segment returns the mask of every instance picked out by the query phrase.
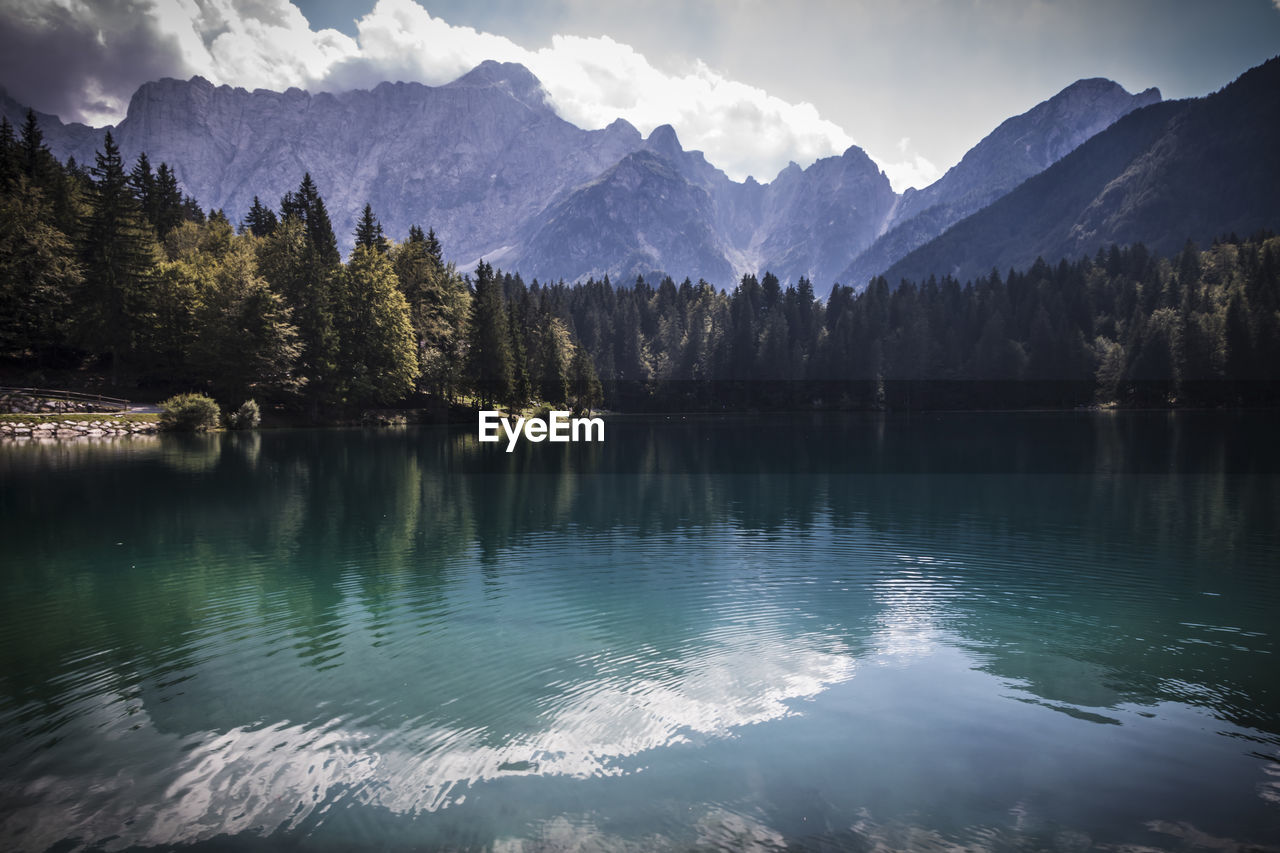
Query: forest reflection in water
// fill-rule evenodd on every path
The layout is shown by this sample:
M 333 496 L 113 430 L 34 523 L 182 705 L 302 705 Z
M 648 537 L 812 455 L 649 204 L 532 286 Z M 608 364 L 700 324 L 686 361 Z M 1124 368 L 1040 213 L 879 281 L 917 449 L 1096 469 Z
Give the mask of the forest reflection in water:
M 1202 845 L 1228 838 L 1280 844 L 1280 711 L 1274 662 L 1280 544 L 1275 417 L 1264 414 L 1044 414 L 610 419 L 604 445 L 478 445 L 472 429 L 277 431 L 144 441 L 73 442 L 0 448 L 0 532 L 7 547 L 0 633 L 0 842 L 31 850 L 69 839 L 114 846 L 241 840 L 475 847 L 596 843 L 601 846 L 898 846 L 902 837 L 987 846 L 1060 843 L 1064 832 L 1097 842 Z

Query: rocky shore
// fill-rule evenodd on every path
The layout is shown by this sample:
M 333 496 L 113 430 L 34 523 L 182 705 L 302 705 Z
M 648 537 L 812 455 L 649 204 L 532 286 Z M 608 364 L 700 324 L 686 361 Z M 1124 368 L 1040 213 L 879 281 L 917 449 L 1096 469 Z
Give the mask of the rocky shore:
M 38 422 L 26 421 L 0 421 L 0 439 L 40 439 L 144 435 L 158 433 L 160 425 L 157 421 L 105 417 L 91 420 L 60 420 L 52 418 Z

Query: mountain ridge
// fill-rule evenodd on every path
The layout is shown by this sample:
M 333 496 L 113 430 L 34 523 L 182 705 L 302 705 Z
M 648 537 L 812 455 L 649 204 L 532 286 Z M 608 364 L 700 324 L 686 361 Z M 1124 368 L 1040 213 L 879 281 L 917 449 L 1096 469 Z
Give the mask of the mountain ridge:
M 1157 89 L 1131 95 L 1116 83 L 1098 79 L 1080 80 L 1020 116 L 1002 122 L 931 187 L 895 194 L 884 172 L 857 145 L 802 168 L 792 163 L 769 182 L 733 181 L 698 151 L 684 149 L 671 125 L 660 125 L 646 137 L 622 118 L 599 130 L 582 130 L 557 115 L 538 79 L 522 65 L 488 60 L 443 86 L 386 81 L 370 89 L 333 93 L 217 86 L 201 77 L 152 81 L 135 91 L 126 118 L 112 130 L 127 159 L 145 150 L 154 162 L 169 162 L 186 190 L 207 206 L 225 209 L 234 221 L 244 215 L 255 195 L 271 206 L 309 170 L 329 205 L 340 244 L 349 248 L 356 215 L 368 201 L 390 235 L 403 234 L 412 223 L 436 229 L 449 257 L 465 265 L 483 258 L 533 278 L 574 280 L 606 273 L 620 280 L 669 272 L 729 287 L 745 272 L 773 271 L 784 283 L 808 276 L 819 288 L 839 279 L 856 285 L 872 260 L 880 270 L 994 198 L 1127 112 L 1160 98 Z M 54 116 L 38 117 L 54 154 L 90 164 L 106 129 L 63 124 Z M 20 105 L 5 96 L 0 109 L 18 127 Z M 1016 161 L 1018 144 L 1029 152 Z
M 995 269 L 1026 268 L 1039 256 L 1051 262 L 1090 255 L 1106 245 L 1143 243 L 1156 254 L 1174 254 L 1188 239 L 1203 244 L 1228 233 L 1280 229 L 1280 203 L 1273 190 L 1280 185 L 1280 166 L 1273 161 L 1280 144 L 1280 65 L 1279 56 L 1242 74 L 1236 81 L 1207 96 L 1153 104 L 1129 114 L 1039 174 L 900 259 L 884 273 L 890 281 L 947 274 L 963 279 Z

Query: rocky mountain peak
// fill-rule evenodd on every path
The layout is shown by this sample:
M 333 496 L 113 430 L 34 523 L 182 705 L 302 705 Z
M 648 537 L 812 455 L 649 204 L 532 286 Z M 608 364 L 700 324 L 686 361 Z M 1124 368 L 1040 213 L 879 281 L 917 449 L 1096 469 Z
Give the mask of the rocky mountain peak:
M 604 128 L 605 132 L 614 136 L 623 137 L 634 140 L 636 144 L 640 144 L 642 137 L 637 128 L 624 118 L 619 117 Z
M 518 100 L 531 106 L 545 103 L 546 93 L 539 79 L 527 68 L 520 63 L 485 60 L 470 71 L 450 83 L 446 84 L 445 88 L 496 88 L 504 90 Z
M 674 129 L 670 124 L 665 124 L 653 129 L 646 141 L 646 148 L 662 156 L 674 160 L 684 153 Z

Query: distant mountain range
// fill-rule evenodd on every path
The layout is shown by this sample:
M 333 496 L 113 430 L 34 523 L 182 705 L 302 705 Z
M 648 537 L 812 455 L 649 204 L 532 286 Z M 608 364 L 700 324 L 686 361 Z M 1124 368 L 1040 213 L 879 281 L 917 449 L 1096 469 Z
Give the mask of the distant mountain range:
M 1155 88 L 1132 96 L 1113 81 L 1080 80 L 1038 106 L 1001 124 L 935 184 L 899 195 L 869 157 L 856 146 L 802 169 L 792 163 L 767 184 L 733 181 L 696 151 L 684 151 L 671 126 L 658 127 L 646 138 L 621 118 L 602 130 L 585 131 L 556 116 L 538 80 L 522 65 L 485 62 L 451 84 L 383 83 L 372 90 L 315 94 L 217 87 L 202 78 L 148 82 L 133 96 L 127 116 L 113 132 L 127 159 L 141 152 L 173 166 L 186 191 L 207 207 L 222 207 L 234 221 L 246 213 L 255 194 L 272 207 L 310 171 L 327 203 L 341 244 L 350 247 L 355 219 L 368 201 L 390 236 L 402 236 L 412 223 L 436 229 L 448 257 L 466 268 L 480 259 L 542 281 L 608 275 L 620 283 L 665 272 L 730 288 L 741 273 L 771 270 L 786 283 L 807 275 L 822 293 L 835 281 L 861 287 L 874 275 L 970 274 L 1035 259 L 1078 255 L 1114 240 L 1164 248 L 1229 230 L 1277 227 L 1276 126 L 1280 65 L 1275 59 L 1208 99 L 1162 103 Z M 91 164 L 105 131 L 38 116 L 54 155 Z M 0 95 L 0 112 L 19 127 L 27 109 Z

